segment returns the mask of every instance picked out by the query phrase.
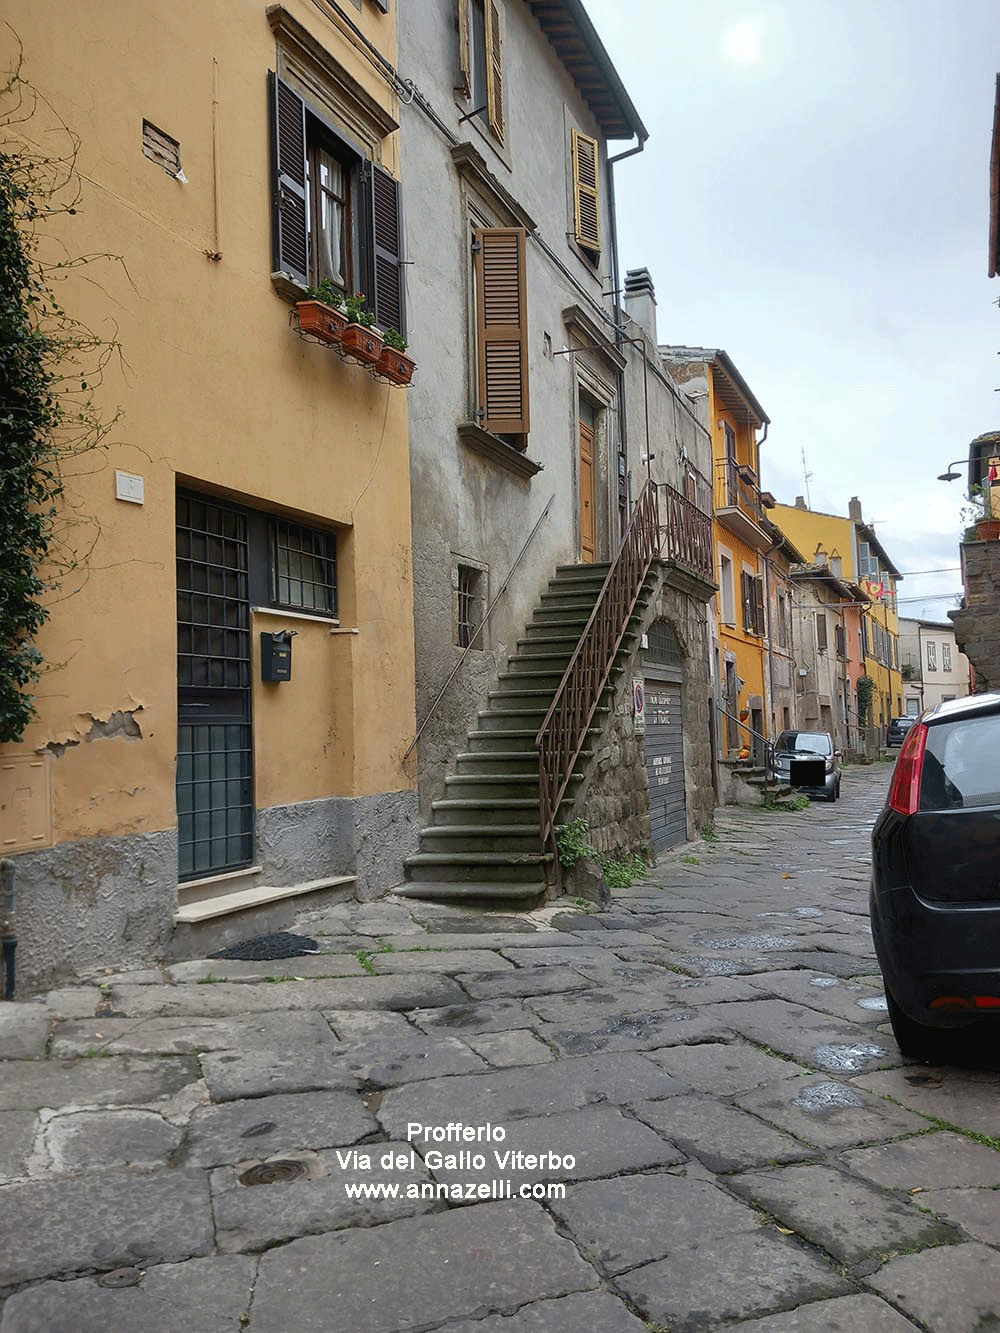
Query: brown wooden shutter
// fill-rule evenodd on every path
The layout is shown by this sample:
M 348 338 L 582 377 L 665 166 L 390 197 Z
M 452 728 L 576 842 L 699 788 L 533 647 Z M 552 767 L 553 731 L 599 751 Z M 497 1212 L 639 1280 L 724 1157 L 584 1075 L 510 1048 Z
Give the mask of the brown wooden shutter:
M 743 608 L 743 627 L 746 632 L 750 632 L 753 628 L 754 618 L 751 583 L 749 574 L 744 569 L 741 573 L 741 588 Z
M 816 616 L 817 646 L 819 651 L 826 651 L 828 646 L 827 624 L 826 615 L 822 612 L 817 612 Z
M 378 325 L 384 329 L 392 326 L 405 335 L 405 309 L 402 255 L 403 240 L 401 186 L 395 179 L 381 168 L 373 164 L 371 175 L 372 257 L 371 304 Z
M 756 613 L 755 620 L 757 634 L 763 637 L 765 634 L 765 620 L 764 589 L 763 580 L 758 577 L 753 580 L 754 586 L 755 598 L 756 604 L 755 609 Z
M 379 9 L 384 13 L 388 13 L 390 9 L 390 0 L 374 0 L 374 2 Z
M 458 13 L 459 64 L 457 89 L 467 99 L 471 97 L 472 79 L 471 72 L 472 66 L 469 6 L 470 0 L 457 0 Z
M 593 252 L 599 252 L 601 247 L 600 209 L 598 182 L 599 147 L 597 140 L 581 133 L 574 128 L 572 132 L 572 146 L 575 222 L 575 238 L 580 246 Z
M 491 228 L 477 230 L 475 234 L 476 250 L 475 262 L 479 371 L 479 406 L 483 428 L 495 434 L 527 434 L 529 427 L 527 323 L 526 300 L 526 231 L 522 228 Z
M 502 35 L 499 10 L 496 0 L 485 0 L 485 21 L 487 80 L 487 117 L 489 126 L 499 141 L 503 144 L 505 127 L 502 52 Z
M 271 136 L 272 185 L 272 260 L 274 272 L 286 274 L 306 287 L 309 283 L 309 235 L 306 198 L 306 139 L 304 103 L 298 94 L 270 71 L 268 75 Z

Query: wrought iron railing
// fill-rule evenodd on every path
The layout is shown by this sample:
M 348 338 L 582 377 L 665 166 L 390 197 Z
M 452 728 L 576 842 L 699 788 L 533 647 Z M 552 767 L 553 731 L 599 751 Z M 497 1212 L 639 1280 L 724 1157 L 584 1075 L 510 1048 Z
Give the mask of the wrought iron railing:
M 648 480 L 639 496 L 615 560 L 606 577 L 594 607 L 535 740 L 539 761 L 539 795 L 541 846 L 552 850 L 557 879 L 559 874 L 555 830 L 557 814 L 592 723 L 648 571 L 659 552 L 660 536 L 657 486 Z
M 716 510 L 737 508 L 759 523 L 763 515 L 760 492 L 752 471 L 747 466 L 739 464 L 730 458 L 717 462 L 715 470 L 715 486 L 714 503 Z
M 714 558 L 711 517 L 669 485 L 660 483 L 659 514 L 662 535 L 660 553 L 663 558 L 684 566 L 709 582 L 714 582 Z

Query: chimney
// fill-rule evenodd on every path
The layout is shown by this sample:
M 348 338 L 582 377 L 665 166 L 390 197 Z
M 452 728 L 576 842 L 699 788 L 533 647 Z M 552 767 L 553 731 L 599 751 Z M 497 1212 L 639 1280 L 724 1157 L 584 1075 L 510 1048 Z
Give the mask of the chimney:
M 806 510 L 807 508 L 804 497 L 798 494 L 795 499 L 795 508 L 802 510 Z
M 647 268 L 628 270 L 626 274 L 624 304 L 628 316 L 645 331 L 652 341 L 653 345 L 657 345 L 656 301 L 653 282 Z
M 863 523 L 862 507 L 859 499 L 855 496 L 850 499 L 849 504 L 849 518 L 854 522 L 859 523 Z
M 840 579 L 842 576 L 842 557 L 838 555 L 831 555 L 829 561 L 831 571 L 836 578 Z

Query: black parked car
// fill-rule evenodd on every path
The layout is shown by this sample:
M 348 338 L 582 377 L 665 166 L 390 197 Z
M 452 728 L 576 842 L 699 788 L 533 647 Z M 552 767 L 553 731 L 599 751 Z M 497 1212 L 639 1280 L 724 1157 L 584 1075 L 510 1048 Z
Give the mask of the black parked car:
M 1000 1021 L 1000 692 L 946 702 L 925 714 L 910 728 L 895 765 L 888 801 L 873 829 L 870 910 L 873 941 L 884 980 L 890 1020 L 901 1052 L 932 1063 L 942 1063 L 949 1051 L 949 1030 L 985 1018 Z
M 891 720 L 888 727 L 887 736 L 887 747 L 901 746 L 909 731 L 915 723 L 916 718 L 908 717 L 899 717 Z
M 796 787 L 804 794 L 834 801 L 839 798 L 841 782 L 837 753 L 831 734 L 824 732 L 789 730 L 780 733 L 774 745 L 772 771 L 776 779 Z

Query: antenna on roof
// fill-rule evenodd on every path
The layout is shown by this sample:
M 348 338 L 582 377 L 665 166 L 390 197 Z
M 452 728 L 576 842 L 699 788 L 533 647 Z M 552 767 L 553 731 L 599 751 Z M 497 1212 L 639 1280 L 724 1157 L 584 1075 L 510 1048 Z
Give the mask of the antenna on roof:
M 806 495 L 806 499 L 807 507 L 811 509 L 811 500 L 809 488 L 809 483 L 814 474 L 807 470 L 806 456 L 804 446 L 802 451 L 802 464 Z

